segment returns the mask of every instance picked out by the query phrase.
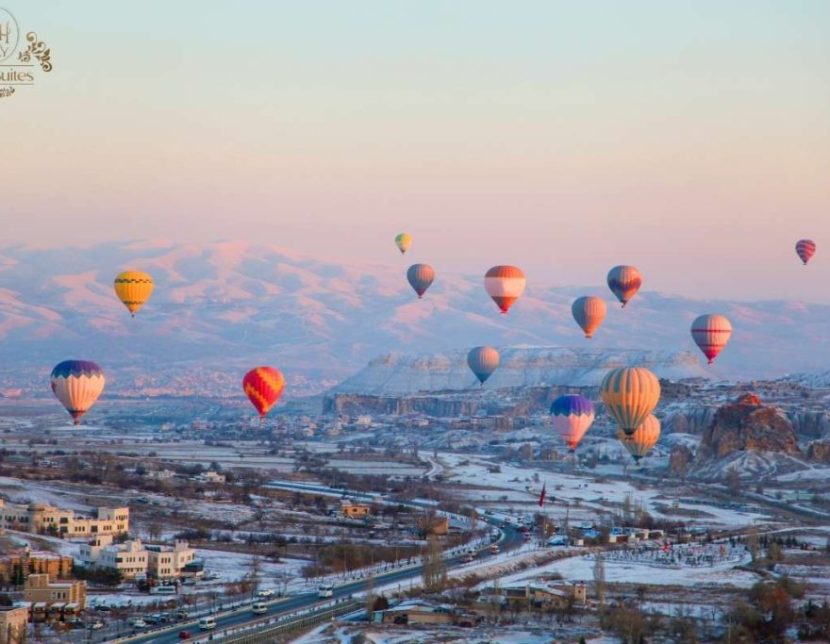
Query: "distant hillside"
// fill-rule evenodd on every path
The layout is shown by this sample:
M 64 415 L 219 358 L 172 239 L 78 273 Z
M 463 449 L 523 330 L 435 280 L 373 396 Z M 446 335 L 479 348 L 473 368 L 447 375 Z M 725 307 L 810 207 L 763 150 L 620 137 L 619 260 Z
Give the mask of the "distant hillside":
M 579 387 L 596 386 L 608 370 L 615 367 L 634 365 L 647 366 L 662 378 L 679 379 L 705 376 L 707 372 L 696 357 L 689 352 L 679 353 L 623 350 L 579 349 L 555 347 L 500 347 L 501 365 L 485 384 L 486 389 L 547 385 L 559 385 Z M 442 353 L 410 355 L 393 353 L 372 360 L 366 367 L 331 390 L 331 393 L 384 394 L 411 394 L 422 392 L 479 388 L 478 381 L 468 369 L 466 361 L 467 350 Z
M 624 311 L 615 304 L 601 279 L 589 287 L 562 287 L 569 277 L 560 271 L 546 283 L 530 281 L 525 296 L 503 317 L 484 292 L 481 276 L 488 266 L 473 266 L 468 275 L 446 274 L 436 263 L 437 279 L 422 301 L 416 299 L 403 276 L 409 263 L 429 258 L 401 256 L 391 246 L 387 264 L 356 264 L 303 256 L 278 248 L 240 243 L 185 245 L 158 243 L 124 243 L 54 249 L 11 247 L 0 249 L 0 360 L 5 367 L 0 374 L 0 388 L 41 388 L 52 364 L 71 356 L 99 361 L 107 372 L 112 391 L 135 389 L 155 393 L 175 393 L 183 389 L 212 395 L 235 385 L 248 365 L 270 363 L 283 367 L 288 377 L 288 396 L 321 391 L 350 376 L 376 356 L 394 351 L 444 354 L 479 344 L 553 346 L 566 349 L 633 350 L 663 353 L 696 352 L 688 331 L 693 318 L 703 312 L 716 311 L 729 315 L 735 329 L 733 340 L 714 365 L 705 369 L 712 377 L 743 379 L 781 377 L 790 372 L 818 371 L 830 363 L 830 306 L 782 302 L 738 303 L 693 300 L 649 292 L 647 274 L 644 289 Z M 149 271 L 158 283 L 154 297 L 134 321 L 112 293 L 112 279 L 117 272 L 129 266 Z M 598 294 L 609 301 L 608 319 L 592 341 L 585 340 L 570 316 L 570 302 L 578 294 Z

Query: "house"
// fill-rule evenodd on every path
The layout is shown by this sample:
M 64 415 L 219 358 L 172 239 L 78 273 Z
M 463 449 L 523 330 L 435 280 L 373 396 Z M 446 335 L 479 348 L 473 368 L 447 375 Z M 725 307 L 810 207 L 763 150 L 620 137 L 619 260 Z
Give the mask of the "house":
M 563 608 L 575 602 L 586 603 L 587 599 L 587 589 L 584 583 L 580 582 L 553 585 L 540 582 L 530 582 L 530 583 L 510 585 L 500 588 L 499 593 L 506 604 L 517 603 L 538 607 L 545 606 L 552 606 L 556 608 Z
M 24 599 L 32 604 L 43 603 L 50 607 L 60 604 L 62 608 L 72 605 L 77 610 L 83 611 L 86 606 L 86 581 L 51 581 L 48 574 L 35 574 L 29 576 L 24 587 Z
M 87 544 L 82 544 L 80 548 L 80 558 L 85 566 L 114 569 L 119 571 L 124 579 L 145 578 L 147 573 L 149 557 L 147 551 L 139 539 L 126 541 L 118 544 L 113 544 L 112 536 L 101 536 Z
M 224 484 L 226 481 L 226 475 L 212 470 L 210 470 L 203 473 L 196 477 L 196 480 L 207 483 L 220 484 Z
M 196 557 L 195 551 L 189 545 L 187 541 L 176 540 L 173 546 L 165 545 L 145 545 L 148 557 L 148 572 L 150 576 L 159 579 L 179 578 L 182 572 Z
M 371 510 L 369 505 L 362 503 L 358 503 L 348 500 L 342 500 L 340 510 L 342 515 L 348 518 L 364 519 L 370 516 Z
M 126 534 L 129 529 L 129 508 L 125 507 L 112 508 L 98 507 L 93 517 L 77 517 L 74 511 L 62 509 L 43 503 L 21 504 L 8 503 L 0 498 L 0 528 L 36 533 L 49 533 L 69 537 L 83 537 L 99 534 Z
M 417 521 L 418 531 L 422 534 L 427 535 L 446 536 L 449 531 L 449 518 L 446 516 L 440 516 L 432 514 L 420 516 Z
M 22 644 L 27 641 L 27 634 L 29 614 L 29 610 L 28 606 L 0 606 L 0 644 Z
M 420 600 L 409 600 L 383 612 L 382 622 L 394 624 L 450 624 L 454 622 L 453 606 L 446 604 L 435 604 Z

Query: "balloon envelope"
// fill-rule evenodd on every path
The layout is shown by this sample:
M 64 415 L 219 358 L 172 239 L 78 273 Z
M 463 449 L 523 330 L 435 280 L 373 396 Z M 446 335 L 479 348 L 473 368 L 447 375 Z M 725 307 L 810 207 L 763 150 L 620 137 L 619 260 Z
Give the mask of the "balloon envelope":
M 594 333 L 599 327 L 603 321 L 607 313 L 607 307 L 604 301 L 600 298 L 591 296 L 577 298 L 572 305 L 572 313 L 575 320 L 583 330 L 586 338 L 592 338 Z
M 50 382 L 53 392 L 57 398 L 64 406 L 72 417 L 75 425 L 79 424 L 82 417 L 98 399 L 105 386 L 105 377 L 101 368 L 95 362 L 79 360 L 66 360 L 55 366 L 50 375 Z
M 642 424 L 630 435 L 626 435 L 622 430 L 618 430 L 617 437 L 632 456 L 636 462 L 647 455 L 656 444 L 659 439 L 661 430 L 660 421 L 651 413 Z
M 402 255 L 403 253 L 404 255 L 409 248 L 412 242 L 412 238 L 410 234 L 406 233 L 399 233 L 395 238 L 395 242 Z
M 467 357 L 467 362 L 469 367 L 482 385 L 498 367 L 500 362 L 500 357 L 499 353 L 495 348 L 488 346 L 480 346 L 470 350 Z
M 576 448 L 592 424 L 595 418 L 595 408 L 590 400 L 578 394 L 567 394 L 554 399 L 550 409 L 554 429 L 572 451 Z
M 407 272 L 407 278 L 410 284 L 417 294 L 420 299 L 433 282 L 435 278 L 435 271 L 429 264 L 415 264 L 410 266 Z
M 619 426 L 628 435 L 632 434 L 636 429 L 652 412 L 658 404 L 660 396 L 660 386 L 659 381 L 653 373 L 647 369 L 639 367 L 625 367 L 611 370 L 604 378 L 600 386 L 600 395 L 608 410 Z
M 809 239 L 802 239 L 797 242 L 796 247 L 796 251 L 805 266 L 814 255 L 816 250 L 816 246 L 815 242 Z
M 525 289 L 526 281 L 524 273 L 517 267 L 509 265 L 499 265 L 489 269 L 485 276 L 485 288 L 487 292 L 499 308 L 503 314 L 506 314 L 516 300 L 521 296 Z
M 639 270 L 632 266 L 622 265 L 612 267 L 607 276 L 607 282 L 610 289 L 621 303 L 623 307 L 632 299 L 642 285 L 642 279 Z
M 693 321 L 691 328 L 692 337 L 697 345 L 708 359 L 711 365 L 716 357 L 728 343 L 732 333 L 732 325 L 726 317 L 716 314 L 706 314 L 700 316 Z
M 276 403 L 283 393 L 285 382 L 283 375 L 278 369 L 268 366 L 259 366 L 247 372 L 243 378 L 243 390 L 259 414 L 262 419 Z
M 114 281 L 114 288 L 117 295 L 122 302 L 134 317 L 136 313 L 147 301 L 150 297 L 154 289 L 154 283 L 152 277 L 147 273 L 140 271 L 126 271 L 118 274 Z

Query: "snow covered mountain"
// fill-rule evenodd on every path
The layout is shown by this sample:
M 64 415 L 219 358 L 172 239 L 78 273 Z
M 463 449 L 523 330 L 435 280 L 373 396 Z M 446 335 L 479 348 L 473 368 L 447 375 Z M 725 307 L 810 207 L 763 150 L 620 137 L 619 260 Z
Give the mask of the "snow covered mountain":
M 542 385 L 597 386 L 609 369 L 621 366 L 647 366 L 662 378 L 675 379 L 706 376 L 706 370 L 691 352 L 676 353 L 623 350 L 576 349 L 552 347 L 507 347 L 499 349 L 501 360 L 499 368 L 486 382 L 487 389 Z M 413 394 L 418 392 L 478 388 L 478 381 L 468 369 L 466 361 L 467 351 L 453 351 L 444 353 L 412 355 L 393 353 L 374 359 L 362 370 L 333 389 L 330 393 L 389 394 Z
M 614 304 L 604 283 L 581 288 L 530 281 L 525 296 L 503 317 L 484 291 L 481 277 L 488 266 L 473 266 L 469 275 L 445 274 L 436 263 L 437 279 L 423 299 L 418 301 L 406 282 L 405 271 L 411 261 L 390 247 L 388 263 L 347 263 L 298 255 L 278 248 L 240 243 L 216 243 L 201 245 L 141 242 L 64 248 L 8 247 L 0 249 L 0 354 L 2 387 L 41 386 L 52 365 L 69 357 L 99 361 L 108 374 L 108 391 L 145 387 L 155 393 L 189 390 L 213 393 L 237 381 L 246 367 L 263 363 L 278 365 L 287 373 L 289 396 L 326 388 L 353 374 L 374 357 L 393 351 L 435 353 L 461 351 L 474 345 L 562 347 L 566 349 L 631 350 L 658 352 L 695 351 L 688 325 L 701 312 L 720 312 L 730 317 L 735 330 L 731 343 L 708 371 L 715 378 L 775 378 L 792 372 L 825 370 L 830 359 L 830 306 L 787 302 L 744 303 L 694 300 L 648 292 L 648 285 L 624 311 Z M 151 300 L 134 321 L 113 294 L 113 275 L 126 268 L 146 270 L 154 276 L 157 288 Z M 585 340 L 571 317 L 570 304 L 574 296 L 593 293 L 609 300 L 609 316 L 593 341 Z

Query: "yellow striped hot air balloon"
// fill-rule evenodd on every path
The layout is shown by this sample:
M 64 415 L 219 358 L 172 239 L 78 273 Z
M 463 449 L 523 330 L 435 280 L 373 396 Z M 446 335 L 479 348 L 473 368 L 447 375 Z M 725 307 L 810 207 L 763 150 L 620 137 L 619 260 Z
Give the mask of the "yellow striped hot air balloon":
M 660 421 L 651 413 L 642 424 L 630 435 L 626 435 L 622 430 L 618 430 L 617 437 L 638 464 L 639 460 L 647 455 L 656 444 L 659 439 L 661 431 Z
M 118 297 L 130 312 L 133 317 L 138 312 L 151 296 L 154 288 L 154 283 L 152 277 L 147 273 L 140 271 L 125 271 L 118 274 L 114 281 L 114 288 Z
M 661 390 L 658 378 L 650 370 L 640 367 L 626 367 L 610 370 L 604 378 L 600 386 L 600 395 L 608 411 L 615 419 L 620 428 L 629 436 L 639 427 L 658 405 Z

